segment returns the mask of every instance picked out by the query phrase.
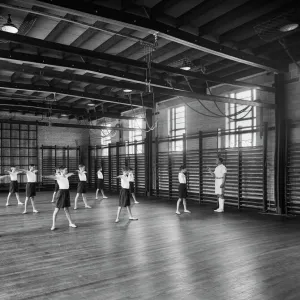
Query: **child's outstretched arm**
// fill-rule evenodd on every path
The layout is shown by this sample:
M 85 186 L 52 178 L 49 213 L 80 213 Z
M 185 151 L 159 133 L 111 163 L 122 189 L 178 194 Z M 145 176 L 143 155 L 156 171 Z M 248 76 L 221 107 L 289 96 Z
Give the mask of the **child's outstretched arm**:
M 41 175 L 42 178 L 46 178 L 55 180 L 56 178 L 56 176 L 54 175 L 45 175 L 47 176 Z

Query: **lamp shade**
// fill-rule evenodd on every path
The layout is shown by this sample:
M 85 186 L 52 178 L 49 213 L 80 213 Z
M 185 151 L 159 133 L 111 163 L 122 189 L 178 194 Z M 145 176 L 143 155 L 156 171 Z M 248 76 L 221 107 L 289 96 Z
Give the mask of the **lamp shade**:
M 5 23 L 2 27 L 2 31 L 8 32 L 11 33 L 16 33 L 18 32 L 18 28 L 12 23 L 11 18 L 9 13 L 7 23 Z

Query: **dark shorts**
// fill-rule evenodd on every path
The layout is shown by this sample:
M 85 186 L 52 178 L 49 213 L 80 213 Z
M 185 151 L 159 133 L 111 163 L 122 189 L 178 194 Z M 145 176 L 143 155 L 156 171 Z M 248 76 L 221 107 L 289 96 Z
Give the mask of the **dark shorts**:
M 104 180 L 102 179 L 98 179 L 97 182 L 97 189 L 101 189 L 100 190 L 102 189 L 103 191 L 104 187 Z
M 56 180 L 55 183 L 54 192 L 57 192 L 59 190 L 59 186 Z
M 179 184 L 178 191 L 179 189 L 179 198 L 186 198 L 187 196 L 187 188 L 186 184 L 181 184 L 183 183 Z
M 134 182 L 129 182 L 130 186 L 129 185 L 129 190 L 131 194 L 135 192 Z
M 34 182 L 27 182 L 26 187 L 26 197 L 32 197 L 36 196 L 36 183 Z
M 129 189 L 124 189 L 122 188 L 120 192 L 119 201 L 119 206 L 121 207 L 125 207 L 130 206 L 130 193 Z
M 69 189 L 59 189 L 56 195 L 56 208 L 63 208 L 70 207 L 70 194 Z
M 86 193 L 86 181 L 80 181 L 78 184 L 77 189 L 77 193 Z
M 9 193 L 17 193 L 19 192 L 18 185 L 18 181 L 11 181 L 10 184 L 9 189 Z

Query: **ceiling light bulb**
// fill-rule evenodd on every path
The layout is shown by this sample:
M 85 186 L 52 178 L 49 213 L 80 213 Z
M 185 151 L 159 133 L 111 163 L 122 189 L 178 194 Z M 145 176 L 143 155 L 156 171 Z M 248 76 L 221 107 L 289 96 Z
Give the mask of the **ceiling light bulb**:
M 179 69 L 181 69 L 187 71 L 188 71 L 192 68 L 189 66 L 184 66 Z
M 95 106 L 95 104 L 93 103 L 89 103 L 86 105 L 91 106 Z
M 8 32 L 11 33 L 16 33 L 18 32 L 18 28 L 12 23 L 10 16 L 10 15 L 9 13 L 7 23 L 2 26 L 2 31 Z
M 299 24 L 295 23 L 289 23 L 291 24 L 287 24 L 279 28 L 280 31 L 283 32 L 288 32 L 296 29 L 297 27 L 298 29 Z
M 125 89 L 123 90 L 125 93 L 129 93 L 133 91 L 130 89 Z

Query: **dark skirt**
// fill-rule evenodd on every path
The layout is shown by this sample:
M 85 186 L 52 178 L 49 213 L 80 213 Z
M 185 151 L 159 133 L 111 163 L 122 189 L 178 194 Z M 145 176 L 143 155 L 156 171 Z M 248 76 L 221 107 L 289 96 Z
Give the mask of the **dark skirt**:
M 97 182 L 97 189 L 101 189 L 100 190 L 102 189 L 103 191 L 104 187 L 104 180 L 102 179 L 98 179 Z
M 36 183 L 34 182 L 27 182 L 26 187 L 26 197 L 32 197 L 36 196 Z
M 11 181 L 10 184 L 9 189 L 9 193 L 17 193 L 19 192 L 18 185 L 18 181 Z
M 56 196 L 56 208 L 63 208 L 70 207 L 70 194 L 69 189 L 59 189 Z
M 86 181 L 79 181 L 77 188 L 77 193 L 86 193 Z
M 121 207 L 125 207 L 130 206 L 130 194 L 129 189 L 126 189 L 122 188 L 120 192 L 119 199 L 119 206 Z
M 180 183 L 178 188 L 179 192 L 179 198 L 186 198 L 187 196 L 187 188 L 186 184 Z
M 55 181 L 55 185 L 54 192 L 57 192 L 59 190 L 59 186 L 57 182 L 58 181 Z
M 129 182 L 130 186 L 129 185 L 129 190 L 131 194 L 135 192 L 134 183 L 135 182 Z

